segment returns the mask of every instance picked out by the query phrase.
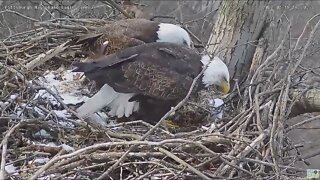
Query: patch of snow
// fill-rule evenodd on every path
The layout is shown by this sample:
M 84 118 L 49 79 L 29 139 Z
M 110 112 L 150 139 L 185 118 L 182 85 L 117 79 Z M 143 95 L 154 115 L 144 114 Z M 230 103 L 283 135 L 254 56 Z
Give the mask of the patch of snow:
M 3 101 L 0 101 L 0 107 L 3 108 L 5 107 L 5 105 Z
M 55 71 L 47 71 L 43 76 L 38 78 L 37 80 L 42 86 L 47 88 L 60 97 L 62 102 L 68 105 L 76 105 L 86 101 L 90 98 L 83 95 L 83 91 L 87 88 L 83 88 L 81 77 L 83 73 L 76 72 L 72 72 L 72 70 L 59 69 Z M 51 94 L 47 92 L 48 91 L 44 89 L 38 91 L 34 99 L 40 99 L 45 101 L 56 107 L 60 107 L 61 105 Z M 93 115 L 93 119 L 103 126 L 107 125 L 106 119 L 110 118 L 104 113 L 100 113 Z M 73 116 L 65 110 L 55 110 L 53 111 L 60 120 L 60 118 L 65 120 Z M 36 107 L 32 107 L 37 114 L 45 116 L 46 112 L 43 112 L 40 108 Z M 66 121 L 59 121 L 60 125 L 67 127 L 73 126 L 72 124 Z
M 46 130 L 42 129 L 34 134 L 37 136 L 39 136 L 47 138 L 52 138 L 52 137 Z
M 46 144 L 45 144 L 38 142 L 39 143 L 35 142 L 34 142 L 35 144 L 43 146 L 52 147 L 60 147 L 67 151 L 68 152 L 72 152 L 76 150 L 72 147 L 66 144 L 62 144 L 58 146 L 58 144 L 57 146 L 54 142 L 50 142 Z
M 51 159 L 47 158 L 43 158 L 39 157 L 39 158 L 34 159 L 36 160 L 31 161 L 32 165 L 33 163 L 40 164 L 45 164 L 46 163 Z
M 117 124 L 116 120 L 108 120 L 107 128 L 109 126 L 115 126 Z M 117 129 L 117 127 L 112 128 L 115 129 Z M 119 128 L 120 128 L 120 127 L 119 126 Z
M 214 130 L 218 128 L 215 123 L 212 123 L 210 127 L 210 129 L 213 129 Z
M 18 105 L 21 106 L 17 108 L 16 111 L 16 116 L 19 117 L 23 115 L 23 114 L 22 110 L 25 109 L 24 112 L 27 110 L 31 110 L 41 116 L 44 116 L 44 112 L 39 108 L 35 106 L 33 106 L 29 104 L 27 105 L 26 103 L 22 103 Z
M 16 113 L 17 117 L 21 117 L 21 116 L 23 112 L 22 110 L 17 110 Z
M 69 104 L 74 104 L 74 105 L 79 103 L 82 102 L 86 101 L 86 100 L 89 98 L 85 96 L 79 97 L 69 94 L 62 94 L 61 97 L 62 98 L 64 103 Z
M 58 122 L 60 126 L 61 125 L 63 127 L 70 128 L 75 126 L 71 123 L 66 121 L 60 121 Z
M 53 112 L 57 117 L 63 119 L 61 120 L 65 120 L 71 117 L 71 114 L 66 110 L 53 110 Z M 59 124 L 64 127 L 73 127 L 75 126 L 71 123 L 67 121 L 58 121 Z
M 71 116 L 69 112 L 66 110 L 53 110 L 54 113 L 59 117 L 63 119 L 66 119 Z
M 5 171 L 9 174 L 13 174 L 17 172 L 16 167 L 12 164 L 5 166 Z
M 100 111 L 96 113 L 97 115 L 103 119 L 108 119 L 109 117 L 106 113 L 102 112 L 100 112 Z
M 15 100 L 18 96 L 18 94 L 14 94 L 10 96 L 10 99 Z
M 201 126 L 202 129 L 207 131 L 208 129 L 209 131 L 209 128 L 205 126 Z
M 58 105 L 58 101 L 50 94 L 45 90 L 39 90 L 35 97 L 33 98 L 35 99 L 42 98 L 47 100 L 51 102 L 53 106 L 54 105 Z M 52 92 L 56 93 L 55 91 Z
M 68 70 L 58 73 L 53 71 L 49 72 L 43 77 L 38 78 L 38 79 L 42 84 L 44 86 L 49 89 L 54 93 L 60 96 L 65 104 L 77 104 L 83 102 L 88 99 L 88 97 L 81 95 L 80 91 L 82 90 L 82 86 L 79 80 L 79 77 L 84 73 L 74 72 L 70 71 L 72 70 Z M 39 98 L 40 97 L 45 99 L 49 101 L 54 105 L 59 105 L 59 104 L 51 94 L 50 94 L 45 90 L 38 90 L 40 91 L 36 94 L 35 99 Z
M 55 178 L 53 177 L 57 177 L 53 174 L 49 175 L 41 177 L 37 177 L 37 180 L 49 180 Z
M 210 111 L 212 115 L 218 119 L 222 119 L 223 115 L 223 109 L 224 101 L 222 99 L 216 98 L 214 99 L 210 99 L 209 101 Z
M 11 103 L 8 102 L 4 102 L 4 105 L 9 105 Z
M 44 115 L 43 111 L 39 108 L 38 107 L 34 107 L 34 109 L 33 110 L 40 115 L 44 116 Z M 31 107 L 30 106 L 30 108 L 31 108 Z
M 43 144 L 43 145 L 51 147 L 57 147 L 57 146 L 54 142 L 50 142 L 46 144 Z
M 93 114 L 86 118 L 90 121 L 95 123 L 96 124 L 100 124 L 102 126 L 106 127 L 107 125 L 111 125 L 105 120 L 109 117 L 104 113 L 102 112 L 98 112 L 94 114 Z
M 72 147 L 68 145 L 64 144 L 60 145 L 60 147 L 62 147 L 65 151 L 70 152 L 72 152 L 76 150 Z
M 162 178 L 158 177 L 151 177 L 151 180 L 160 180 Z

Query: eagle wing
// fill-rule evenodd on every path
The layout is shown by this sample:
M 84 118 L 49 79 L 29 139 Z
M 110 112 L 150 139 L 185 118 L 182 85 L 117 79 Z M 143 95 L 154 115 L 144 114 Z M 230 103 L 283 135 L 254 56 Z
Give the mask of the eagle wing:
M 188 91 L 191 85 L 193 78 L 185 74 L 181 74 L 176 72 L 171 69 L 154 64 L 146 62 L 133 62 L 123 65 L 122 68 L 123 74 L 126 81 L 119 83 L 114 86 L 117 91 L 124 92 L 128 93 L 133 91 L 136 93 L 162 99 L 179 99 L 184 97 Z
M 79 67 L 75 71 L 85 72 L 86 76 L 91 80 L 95 80 L 100 87 L 107 83 L 118 92 L 125 93 L 134 93 L 162 99 L 179 99 L 184 97 L 188 92 L 193 80 L 199 73 L 201 71 L 202 65 L 200 61 L 200 56 L 193 50 L 170 43 L 150 43 L 126 49 L 118 53 L 102 57 L 90 63 L 76 63 L 75 66 Z
M 115 53 L 123 49 L 139 45 L 146 43 L 154 42 L 158 39 L 157 32 L 159 23 L 151 21 L 144 19 L 128 19 L 126 20 L 112 21 L 99 28 L 94 32 L 78 36 L 75 37 L 72 42 L 76 45 L 81 44 L 81 51 L 86 54 L 87 54 L 90 59 L 95 59 L 103 55 Z
M 145 19 L 126 19 L 124 20 L 114 21 L 110 23 L 107 23 L 106 25 L 99 29 L 99 32 L 101 32 L 109 34 L 115 34 L 115 33 L 124 35 L 128 37 L 140 40 L 146 43 L 156 42 L 158 38 L 158 34 L 155 32 L 157 32 L 159 27 L 159 23 Z
M 93 33 L 77 37 L 74 42 L 74 44 L 81 44 L 81 49 L 83 53 L 88 54 L 89 59 L 95 59 L 101 56 L 115 53 L 123 49 L 139 45 L 144 44 L 144 42 L 138 39 L 133 38 L 127 36 L 120 33 L 107 34 L 99 33 Z

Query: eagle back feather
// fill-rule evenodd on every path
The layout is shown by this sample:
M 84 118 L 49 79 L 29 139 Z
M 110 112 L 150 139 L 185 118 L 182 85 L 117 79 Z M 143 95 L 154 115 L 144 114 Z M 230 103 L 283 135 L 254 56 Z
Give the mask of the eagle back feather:
M 106 24 L 106 25 L 99 30 L 99 32 L 101 32 L 111 34 L 122 34 L 131 38 L 137 39 L 142 41 L 146 43 L 155 42 L 157 39 L 157 33 L 154 33 L 158 30 L 159 26 L 158 28 L 159 23 L 145 19 L 127 19 L 125 20 L 121 20 Z
M 81 44 L 81 50 L 88 55 L 89 59 L 94 59 L 99 57 L 103 55 L 115 53 L 123 49 L 151 42 L 155 42 L 157 39 L 157 33 L 155 33 L 158 29 L 159 23 L 151 21 L 144 19 L 129 19 L 123 20 L 109 22 L 102 27 L 97 29 L 96 32 L 93 32 L 79 36 L 74 39 L 74 44 Z M 104 42 L 108 42 L 107 44 Z

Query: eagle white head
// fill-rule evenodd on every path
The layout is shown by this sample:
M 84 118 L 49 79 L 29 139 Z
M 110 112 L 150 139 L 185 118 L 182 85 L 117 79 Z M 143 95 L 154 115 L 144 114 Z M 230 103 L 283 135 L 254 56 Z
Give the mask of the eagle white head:
M 177 25 L 166 23 L 160 23 L 159 26 L 159 30 L 157 31 L 158 37 L 157 43 L 158 42 L 165 42 L 174 43 L 180 45 L 186 45 L 189 47 L 191 47 L 191 39 L 187 31 Z
M 219 91 L 220 91 L 224 94 L 226 94 L 228 93 L 230 89 L 230 85 L 229 80 L 230 82 L 230 77 L 228 69 L 225 63 L 218 57 L 214 57 L 212 61 L 208 55 L 203 55 L 201 61 L 203 63 L 203 67 L 207 67 L 205 66 L 209 63 L 208 67 L 207 68 L 204 72 L 203 75 L 202 82 L 205 86 L 206 87 L 213 85 L 215 85 Z

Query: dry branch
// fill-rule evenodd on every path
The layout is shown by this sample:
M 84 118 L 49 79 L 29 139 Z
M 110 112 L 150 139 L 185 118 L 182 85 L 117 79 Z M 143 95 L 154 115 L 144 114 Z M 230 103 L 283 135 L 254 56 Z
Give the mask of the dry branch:
M 57 158 L 58 160 L 59 156 L 66 152 L 64 149 L 61 149 L 59 153 L 58 153 L 47 163 L 43 166 L 30 177 L 29 179 L 32 180 L 36 179 L 38 177 L 48 169 L 56 160 Z
M 161 152 L 165 154 L 169 157 L 173 159 L 179 163 L 187 167 L 188 170 L 198 175 L 203 179 L 205 179 L 209 180 L 211 179 L 204 174 L 195 168 L 193 167 L 189 164 L 182 160 L 178 157 L 168 151 L 163 148 L 157 147 L 158 148 L 154 148 Z
M 300 89 L 293 89 L 295 90 L 291 90 L 289 95 L 291 99 L 294 99 L 296 97 L 298 98 L 294 103 L 290 113 L 289 116 L 291 118 L 299 115 L 305 113 L 320 112 L 320 90 L 318 89 L 312 89 L 305 91 L 304 91 Z
M 5 173 L 6 157 L 8 144 L 8 140 L 10 136 L 21 124 L 22 123 L 18 123 L 9 130 L 4 137 L 1 143 L 2 148 L 1 163 L 0 175 L 0 179 L 5 179 Z
M 117 4 L 112 0 L 106 0 L 109 4 L 110 2 L 110 5 L 114 7 L 118 10 L 124 15 L 128 18 L 134 18 L 132 16 L 125 11 L 122 7 Z
M 59 54 L 63 52 L 67 47 L 66 44 L 69 42 L 66 42 L 62 44 L 53 49 L 51 49 L 45 53 L 41 54 L 38 56 L 33 60 L 27 64 L 26 65 L 25 67 L 30 71 L 34 69 L 34 68 L 39 66 L 43 64 L 47 61 Z

